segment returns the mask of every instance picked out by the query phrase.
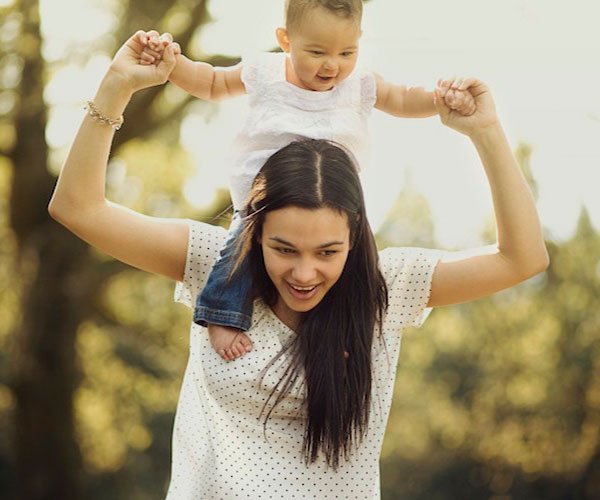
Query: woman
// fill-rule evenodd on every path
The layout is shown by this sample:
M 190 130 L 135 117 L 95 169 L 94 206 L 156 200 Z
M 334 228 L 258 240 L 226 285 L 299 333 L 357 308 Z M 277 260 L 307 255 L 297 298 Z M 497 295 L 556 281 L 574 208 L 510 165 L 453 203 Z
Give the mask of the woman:
M 473 300 L 514 285 L 547 268 L 548 258 L 531 193 L 514 159 L 497 118 L 491 94 L 482 82 L 468 81 L 478 109 L 469 118 L 452 113 L 441 99 L 447 90 L 436 89 L 436 104 L 443 123 L 467 135 L 476 147 L 490 182 L 498 230 L 498 250 L 469 257 L 441 258 L 441 252 L 419 249 L 388 249 L 378 254 L 366 219 L 361 187 L 349 156 L 338 147 L 323 141 L 296 142 L 276 153 L 263 168 L 254 185 L 248 204 L 240 255 L 250 253 L 257 299 L 249 332 L 254 350 L 232 364 L 223 360 L 212 350 L 205 330 L 192 323 L 189 360 L 175 420 L 170 498 L 285 498 L 297 496 L 312 498 L 379 498 L 379 455 L 391 401 L 402 328 L 421 325 L 431 307 Z M 77 135 L 60 177 L 49 208 L 51 215 L 89 243 L 130 265 L 177 280 L 176 299 L 192 307 L 193 300 L 205 281 L 223 243 L 225 230 L 201 223 L 146 217 L 104 199 L 105 174 L 112 135 L 133 92 L 165 82 L 176 61 L 172 45 L 166 48 L 164 58 L 156 67 L 137 64 L 142 48 L 134 35 L 118 52 L 104 78 Z

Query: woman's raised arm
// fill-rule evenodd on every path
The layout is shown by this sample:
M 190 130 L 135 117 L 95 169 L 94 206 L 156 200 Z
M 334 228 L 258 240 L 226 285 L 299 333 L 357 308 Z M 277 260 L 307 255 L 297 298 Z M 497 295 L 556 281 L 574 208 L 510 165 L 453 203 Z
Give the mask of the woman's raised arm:
M 433 275 L 429 306 L 439 306 L 473 300 L 513 286 L 546 269 L 550 263 L 533 197 L 526 181 L 516 161 L 497 117 L 493 100 L 487 86 L 480 81 L 469 79 L 457 84 L 463 90 L 468 88 L 475 98 L 477 109 L 472 116 L 463 116 L 448 109 L 443 98 L 448 86 L 436 90 L 436 105 L 443 123 L 469 136 L 477 150 L 490 185 L 497 229 L 497 247 L 493 252 L 485 251 L 463 258 L 458 252 L 453 260 L 439 263 Z
M 108 122 L 86 113 L 61 172 L 48 210 L 51 216 L 85 241 L 119 260 L 138 268 L 178 280 L 182 280 L 187 250 L 188 227 L 185 221 L 173 219 L 163 219 L 146 216 L 106 200 L 105 195 L 106 170 L 114 129 Z M 118 51 L 100 85 L 93 102 L 93 108 L 99 115 L 114 120 L 121 116 L 134 92 L 144 88 L 165 83 L 175 64 L 175 57 L 172 46 L 166 47 L 163 60 L 157 65 L 139 65 L 140 56 L 143 46 L 138 37 L 144 32 L 137 32 Z

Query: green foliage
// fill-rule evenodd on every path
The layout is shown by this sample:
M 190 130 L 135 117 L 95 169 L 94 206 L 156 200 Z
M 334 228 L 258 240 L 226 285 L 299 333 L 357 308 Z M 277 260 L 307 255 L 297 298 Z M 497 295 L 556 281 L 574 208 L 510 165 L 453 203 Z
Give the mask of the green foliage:
M 562 244 L 549 243 L 552 264 L 546 273 L 514 289 L 471 304 L 436 310 L 421 331 L 407 334 L 401 355 L 395 397 L 382 457 L 383 497 L 392 499 L 479 498 L 547 498 L 548 485 L 577 490 L 586 480 L 586 468 L 599 453 L 600 415 L 600 236 L 583 210 L 574 238 Z M 81 376 L 74 401 L 78 440 L 85 467 L 86 498 L 154 498 L 162 496 L 169 476 L 170 439 L 175 407 L 187 355 L 190 312 L 172 303 L 173 283 L 115 264 L 109 258 L 93 253 L 88 275 L 107 273 L 98 292 L 81 298 L 81 306 L 90 312 L 79 326 L 76 343 Z M 187 217 L 227 224 L 227 217 L 212 219 L 230 204 L 224 192 L 206 212 L 198 212 L 185 201 L 181 189 L 192 170 L 191 160 L 178 145 L 178 126 L 188 101 L 180 98 L 172 102 L 166 94 L 149 105 L 151 121 L 136 120 L 133 113 L 147 103 L 133 101 L 127 129 L 118 136 L 109 173 L 109 198 L 150 215 Z M 23 269 L 9 218 L 9 200 L 13 166 L 7 156 L 15 141 L 14 104 L 19 77 L 0 81 L 0 291 L 0 489 L 12 473 L 10 419 L 16 405 L 10 385 L 12 335 L 23 315 L 32 314 L 21 303 Z M 122 0 L 109 3 L 121 21 L 110 38 L 100 41 L 108 53 L 136 27 L 156 26 L 170 31 L 188 44 L 207 20 L 204 2 L 185 0 L 167 3 Z M 393 244 L 435 246 L 433 226 L 426 203 L 419 194 L 406 189 L 395 206 L 393 218 L 378 237 L 382 246 Z M 19 12 L 12 5 L 0 8 L 2 19 L 0 65 L 4 76 L 20 69 L 16 46 L 25 54 L 39 41 L 18 37 Z M 530 151 L 524 144 L 516 151 L 531 186 L 536 189 L 528 167 Z M 82 283 L 71 281 L 55 285 L 78 290 Z M 487 239 L 493 240 L 492 229 L 486 228 Z
M 19 288 L 14 279 L 16 243 L 8 227 L 8 218 L 7 205 L 10 183 L 10 170 L 9 165 L 5 158 L 0 155 L 0 319 L 0 457 L 0 477 L 6 474 L 2 469 L 2 464 L 8 461 L 11 449 L 11 417 L 15 406 L 14 395 L 8 384 L 9 377 L 11 334 L 21 312 L 19 300 L 20 299 Z M 0 479 L 0 492 L 2 488 L 2 480 Z
M 407 185 L 398 196 L 393 206 L 390 210 L 384 222 L 379 229 L 376 236 L 378 247 L 383 248 L 391 246 L 414 246 L 430 248 L 434 246 L 434 226 L 430 209 L 426 198 L 412 187 L 409 180 Z
M 46 292 L 50 296 L 57 290 L 73 290 L 75 308 L 86 312 L 77 332 L 76 343 L 80 376 L 74 398 L 77 437 L 84 467 L 84 498 L 150 498 L 165 490 L 169 473 L 170 439 L 176 402 L 187 352 L 190 312 L 172 302 L 173 282 L 132 270 L 80 245 L 77 250 L 86 252 L 84 271 L 52 274 L 61 278 L 60 282 L 49 283 Z M 184 47 L 206 20 L 206 2 L 179 1 L 164 5 L 133 0 L 110 2 L 104 6 L 121 13 L 113 34 L 86 46 L 71 47 L 61 61 L 44 61 L 34 50 L 42 42 L 34 31 L 23 33 L 24 19 L 37 19 L 22 13 L 37 13 L 36 1 L 20 2 L 2 9 L 0 63 L 0 156 L 0 186 L 0 399 L 0 497 L 9 496 L 10 478 L 14 476 L 14 438 L 11 420 L 17 403 L 12 388 L 11 373 L 23 363 L 33 366 L 40 360 L 16 358 L 11 347 L 17 337 L 24 338 L 21 318 L 34 312 L 21 291 L 41 267 L 52 268 L 53 262 L 36 262 L 36 245 L 43 246 L 44 238 L 31 242 L 33 253 L 20 255 L 9 211 L 32 205 L 31 199 L 39 198 L 39 219 L 47 219 L 45 198 L 18 196 L 11 208 L 11 185 L 15 174 L 25 172 L 12 153 L 16 142 L 16 123 L 29 113 L 33 100 L 23 98 L 28 88 L 40 103 L 44 82 L 27 76 L 23 71 L 23 56 L 29 56 L 51 79 L 57 70 L 77 65 L 100 51 L 109 54 L 136 28 L 170 24 L 177 10 L 186 13 L 186 23 L 172 30 Z M 109 198 L 149 215 L 211 219 L 229 204 L 228 196 L 219 196 L 213 207 L 201 212 L 189 205 L 183 195 L 184 184 L 193 171 L 192 162 L 179 144 L 179 126 L 192 98 L 162 91 L 162 87 L 143 92 L 133 100 L 127 111 L 127 124 L 115 137 L 107 187 Z M 59 157 L 52 151 L 47 151 L 41 128 L 39 151 L 27 148 L 32 154 L 41 153 L 31 163 L 47 169 L 46 153 Z M 40 333 L 46 336 L 65 335 L 59 320 L 56 329 Z M 29 344 L 36 355 L 43 350 Z M 80 476 L 83 471 L 72 470 L 72 476 Z M 70 255 L 73 249 L 65 246 L 63 252 Z M 226 216 L 214 222 L 227 223 Z M 27 471 L 33 478 L 36 471 Z M 223 66 L 229 62 L 221 57 Z
M 576 233 L 571 240 L 559 245 L 550 243 L 551 265 L 548 271 L 515 288 L 469 304 L 436 310 L 421 331 L 406 334 L 400 359 L 395 398 L 383 452 L 383 498 L 488 498 L 494 495 L 509 495 L 513 498 L 547 498 L 539 485 L 548 482 L 558 483 L 569 495 L 588 480 L 585 476 L 586 468 L 597 453 L 600 433 L 600 384 L 596 375 L 600 366 L 600 236 L 591 225 L 584 209 Z M 450 484 L 449 476 L 453 476 L 455 484 Z

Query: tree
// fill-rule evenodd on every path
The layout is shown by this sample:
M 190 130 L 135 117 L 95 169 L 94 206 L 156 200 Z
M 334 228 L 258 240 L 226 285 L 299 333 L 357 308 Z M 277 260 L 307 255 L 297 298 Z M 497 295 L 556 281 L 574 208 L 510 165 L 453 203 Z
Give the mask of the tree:
M 2 155 L 9 163 L 11 172 L 9 194 L 7 240 L 14 244 L 5 256 L 12 260 L 11 284 L 17 291 L 20 304 L 13 317 L 11 368 L 9 386 L 15 402 L 14 417 L 15 470 L 13 483 L 9 486 L 17 497 L 23 499 L 60 498 L 82 498 L 82 458 L 76 438 L 74 411 L 74 396 L 83 377 L 76 352 L 77 339 L 90 320 L 99 324 L 110 323 L 101 305 L 103 291 L 110 282 L 131 271 L 117 262 L 105 259 L 48 217 L 47 206 L 56 180 L 49 170 L 49 151 L 45 137 L 48 112 L 43 95 L 50 69 L 42 54 L 38 0 L 15 0 L 12 5 L 2 8 L 2 30 L 5 41 L 2 46 L 1 64 L 6 74 L 17 74 L 17 78 L 3 80 L 2 96 L 4 106 L 10 110 L 0 123 L 3 139 L 0 143 Z M 175 103 L 164 99 L 165 86 L 151 89 L 136 96 L 128 107 L 126 124 L 115 138 L 112 154 L 117 157 L 127 153 L 137 140 L 149 138 L 159 129 L 168 135 L 176 135 L 177 125 L 192 98 L 181 94 Z M 122 14 L 114 38 L 119 44 L 139 26 L 162 26 L 176 13 L 184 11 L 186 20 L 174 34 L 186 51 L 196 31 L 208 20 L 207 1 L 181 1 L 167 4 L 129 0 L 117 5 Z M 222 57 L 215 57 L 209 61 L 224 66 L 237 61 Z M 107 42 L 107 52 L 111 53 L 116 49 Z
M 397 391 L 388 426 L 382 460 L 382 497 L 395 499 L 474 498 L 508 497 L 518 499 L 596 498 L 600 491 L 600 439 L 600 387 L 596 373 L 600 364 L 600 274 L 599 270 L 600 236 L 583 208 L 573 238 L 563 243 L 547 242 L 550 255 L 550 267 L 546 272 L 514 288 L 471 303 L 435 310 L 422 331 L 415 335 L 408 333 L 403 346 L 397 380 Z M 521 145 L 516 152 L 530 185 L 536 185 L 528 167 L 530 150 Z M 486 233 L 490 238 L 495 232 L 488 229 Z
M 407 333 L 401 354 L 396 396 L 388 427 L 382 462 L 382 498 L 488 498 L 495 495 L 528 500 L 575 498 L 597 498 L 599 490 L 598 478 L 600 419 L 600 387 L 596 375 L 600 360 L 600 303 L 598 263 L 600 237 L 583 209 L 574 238 L 561 244 L 548 243 L 551 263 L 547 272 L 515 288 L 472 303 L 436 310 L 418 335 Z
M 377 233 L 377 244 L 382 248 L 390 246 L 413 246 L 430 248 L 435 246 L 434 227 L 431 211 L 426 198 L 415 190 L 411 183 L 409 173 L 405 177 L 405 186 L 398 196 L 395 203 L 389 211 L 383 223 Z

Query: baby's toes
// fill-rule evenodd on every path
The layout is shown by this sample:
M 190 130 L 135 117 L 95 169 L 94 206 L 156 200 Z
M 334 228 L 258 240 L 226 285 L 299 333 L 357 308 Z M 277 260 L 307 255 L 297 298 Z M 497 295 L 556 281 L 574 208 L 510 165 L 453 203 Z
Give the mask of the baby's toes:
M 226 361 L 230 361 L 230 358 L 227 352 L 227 349 L 221 349 L 217 350 L 217 352 L 221 357 L 223 359 Z
M 244 352 L 248 352 L 252 350 L 252 343 L 249 338 L 244 334 L 242 334 L 238 337 L 239 343 L 244 351 Z
M 239 350 L 233 346 L 230 346 L 230 347 L 226 349 L 226 351 L 229 357 L 229 361 L 232 361 L 240 357 Z
M 228 354 L 230 355 L 230 359 L 232 360 L 236 359 L 241 356 L 241 351 L 237 346 L 236 344 L 232 344 L 227 350 Z

